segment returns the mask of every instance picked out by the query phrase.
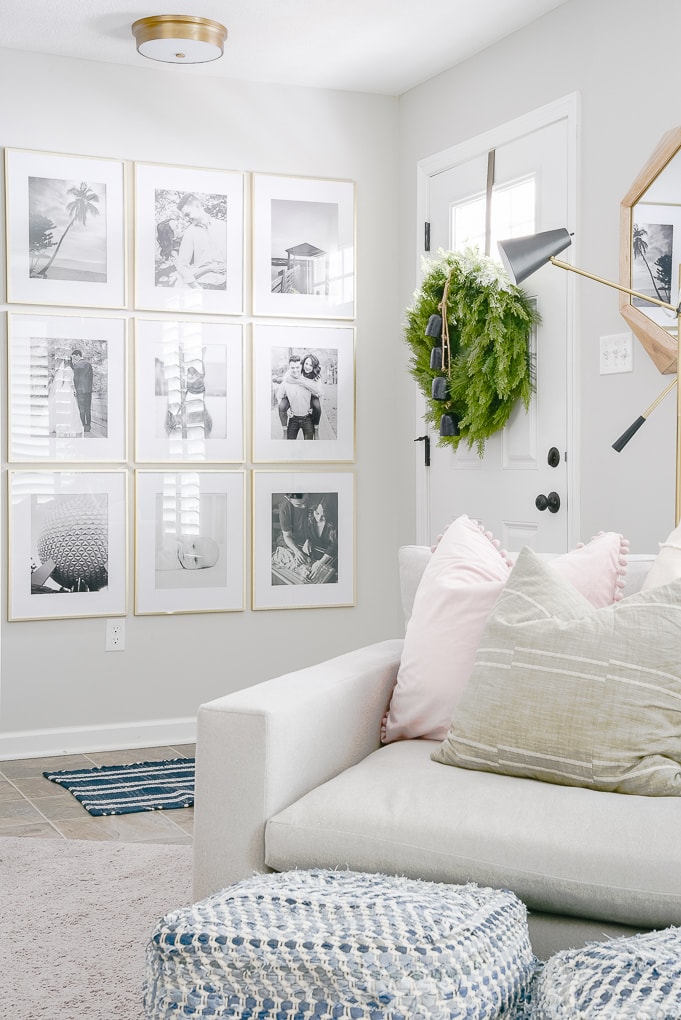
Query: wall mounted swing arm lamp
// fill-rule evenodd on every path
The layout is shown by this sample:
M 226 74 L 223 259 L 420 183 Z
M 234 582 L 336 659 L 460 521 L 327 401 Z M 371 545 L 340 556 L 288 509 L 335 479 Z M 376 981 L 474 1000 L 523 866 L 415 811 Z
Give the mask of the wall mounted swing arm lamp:
M 519 285 L 540 268 L 549 263 L 611 288 L 673 312 L 677 319 L 677 338 L 681 336 L 681 301 L 677 307 L 586 271 L 556 258 L 558 254 L 571 245 L 571 235 L 565 227 L 524 237 L 497 242 L 502 262 L 512 282 Z M 677 342 L 677 376 L 653 402 L 612 445 L 616 452 L 621 452 L 630 440 L 673 388 L 677 385 L 676 483 L 675 490 L 675 521 L 677 526 L 681 520 L 681 388 L 677 384 L 681 368 L 681 344 Z

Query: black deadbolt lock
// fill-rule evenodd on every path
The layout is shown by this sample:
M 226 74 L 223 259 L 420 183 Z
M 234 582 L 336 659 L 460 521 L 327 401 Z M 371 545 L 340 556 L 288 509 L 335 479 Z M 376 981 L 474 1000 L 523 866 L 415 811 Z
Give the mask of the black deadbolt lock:
M 549 467 L 556 468 L 559 464 L 561 459 L 559 450 L 554 446 L 549 450 L 547 460 Z

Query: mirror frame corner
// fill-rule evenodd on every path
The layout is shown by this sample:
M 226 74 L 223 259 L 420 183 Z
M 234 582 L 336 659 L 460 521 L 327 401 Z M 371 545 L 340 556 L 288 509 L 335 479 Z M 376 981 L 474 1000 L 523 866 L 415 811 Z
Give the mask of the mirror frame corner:
M 632 215 L 632 211 L 645 192 L 673 158 L 681 149 L 681 125 L 666 133 L 620 203 L 620 285 L 631 288 Z M 676 373 L 678 344 L 660 325 L 652 320 L 633 304 L 630 295 L 620 293 L 620 312 L 623 317 L 660 372 L 664 374 Z

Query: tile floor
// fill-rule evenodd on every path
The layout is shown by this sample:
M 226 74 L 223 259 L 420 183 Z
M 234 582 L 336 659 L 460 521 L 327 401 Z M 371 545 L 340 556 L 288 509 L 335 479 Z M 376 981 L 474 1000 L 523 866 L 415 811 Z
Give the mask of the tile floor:
M 129 763 L 137 761 L 154 761 L 171 758 L 195 756 L 195 744 L 66 755 L 29 759 L 0 761 L 0 836 L 29 836 L 45 838 L 135 842 L 190 845 L 192 841 L 193 821 L 193 808 L 99 817 L 90 816 L 76 799 L 60 786 L 44 778 L 43 771 Z

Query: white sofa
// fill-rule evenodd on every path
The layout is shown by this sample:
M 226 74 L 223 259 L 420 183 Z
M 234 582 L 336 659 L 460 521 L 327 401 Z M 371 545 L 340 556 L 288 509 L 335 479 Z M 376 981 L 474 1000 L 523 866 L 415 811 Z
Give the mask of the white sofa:
M 398 672 L 402 642 L 391 639 L 244 690 L 201 706 L 198 719 L 194 894 L 199 898 L 259 871 L 326 866 L 398 874 L 451 883 L 470 882 L 512 889 L 531 908 L 530 929 L 536 954 L 544 958 L 557 950 L 607 936 L 681 924 L 681 798 L 654 798 L 605 793 L 443 766 L 429 760 L 435 742 L 415 739 L 380 747 L 379 728 Z M 400 549 L 400 577 L 405 617 L 408 621 L 416 587 L 431 553 L 423 547 Z M 653 557 L 630 557 L 626 594 L 638 589 Z

